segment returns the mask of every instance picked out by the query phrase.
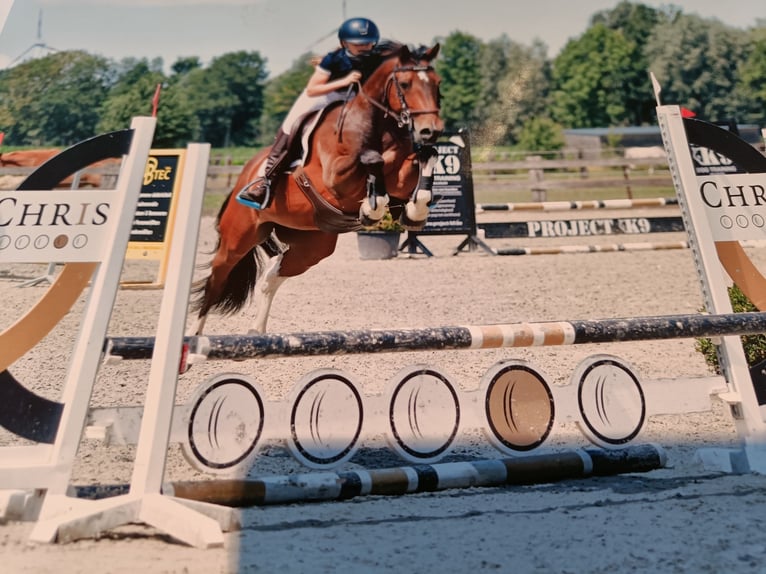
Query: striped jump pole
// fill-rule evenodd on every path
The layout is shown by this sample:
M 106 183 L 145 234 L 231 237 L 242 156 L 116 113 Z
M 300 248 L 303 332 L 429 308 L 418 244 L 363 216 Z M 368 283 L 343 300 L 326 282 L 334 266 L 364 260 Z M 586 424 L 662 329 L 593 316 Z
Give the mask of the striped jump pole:
M 418 465 L 414 466 L 339 472 L 321 472 L 250 479 L 231 479 L 171 482 L 163 484 L 163 494 L 202 502 L 235 507 L 261 506 L 305 502 L 344 500 L 367 495 L 394 496 L 459 488 L 538 484 L 596 476 L 609 476 L 626 473 L 647 472 L 666 466 L 666 455 L 660 447 L 646 443 L 613 450 L 585 449 L 513 458 Z M 110 486 L 87 486 L 75 487 L 79 498 L 101 498 L 127 492 L 127 485 Z
M 652 242 L 631 242 L 606 244 L 553 246 L 547 247 L 519 247 L 493 248 L 494 254 L 502 256 L 546 255 L 596 253 L 642 251 L 652 251 L 685 249 L 689 247 L 688 241 L 678 240 L 680 241 Z
M 530 202 L 483 204 L 476 204 L 476 213 L 478 214 L 490 211 L 558 211 L 600 209 L 631 209 L 655 207 L 662 207 L 670 205 L 678 205 L 677 197 L 671 198 L 612 199 L 604 200 L 574 201 L 544 202 Z
M 737 335 L 748 335 L 766 333 L 766 312 L 751 312 L 714 315 L 694 314 L 607 319 L 424 328 L 393 330 L 361 330 L 310 332 L 300 333 L 186 337 L 184 341 L 190 353 L 207 359 L 236 360 L 280 356 L 303 356 L 391 352 L 549 346 Z M 104 351 L 108 358 L 137 359 L 150 359 L 154 346 L 154 337 L 123 337 L 107 339 Z

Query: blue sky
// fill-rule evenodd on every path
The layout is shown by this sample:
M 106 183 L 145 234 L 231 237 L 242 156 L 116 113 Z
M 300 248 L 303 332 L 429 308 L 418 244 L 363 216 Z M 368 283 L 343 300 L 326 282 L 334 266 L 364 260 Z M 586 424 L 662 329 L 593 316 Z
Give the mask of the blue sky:
M 506 33 L 511 39 L 529 45 L 536 37 L 547 44 L 549 56 L 554 57 L 568 40 L 579 36 L 586 30 L 590 16 L 597 11 L 614 7 L 619 0 L 460 0 L 206 0 L 0 0 L 0 19 L 8 3 L 12 4 L 6 25 L 0 36 L 0 69 L 4 68 L 36 44 L 44 44 L 29 51 L 32 56 L 45 55 L 47 47 L 60 50 L 81 49 L 118 60 L 128 56 L 152 58 L 163 57 L 166 68 L 181 56 L 199 56 L 206 64 L 213 57 L 236 50 L 258 51 L 267 60 L 270 74 L 277 74 L 290 67 L 294 60 L 307 51 L 323 53 L 336 46 L 333 31 L 345 16 L 366 16 L 376 21 L 385 37 L 415 44 L 429 44 L 437 37 L 458 30 L 472 34 L 486 41 Z M 744 29 L 766 18 L 766 0 L 678 0 L 672 3 L 686 12 L 720 20 L 727 24 Z M 670 2 L 645 0 L 644 4 L 659 7 Z M 42 34 L 38 37 L 38 16 L 42 8 Z

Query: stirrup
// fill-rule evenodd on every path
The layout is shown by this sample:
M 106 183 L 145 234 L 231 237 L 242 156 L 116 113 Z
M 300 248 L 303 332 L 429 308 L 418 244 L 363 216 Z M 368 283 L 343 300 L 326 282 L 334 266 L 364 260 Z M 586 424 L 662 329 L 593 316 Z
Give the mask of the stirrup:
M 271 184 L 268 178 L 264 177 L 256 178 L 256 179 L 245 186 L 239 191 L 236 197 L 237 201 L 245 206 L 260 210 L 267 208 L 269 206 L 271 199 Z M 250 190 L 255 187 L 261 186 L 263 190 L 263 198 L 259 201 L 251 195 Z

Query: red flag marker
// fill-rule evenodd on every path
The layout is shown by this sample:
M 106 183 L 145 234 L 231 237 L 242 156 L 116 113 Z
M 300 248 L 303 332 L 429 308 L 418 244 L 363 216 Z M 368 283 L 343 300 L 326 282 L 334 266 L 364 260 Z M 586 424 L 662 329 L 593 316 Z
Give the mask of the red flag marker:
M 156 117 L 158 108 L 161 88 L 161 84 L 157 84 L 156 88 L 155 93 L 152 100 L 152 117 Z

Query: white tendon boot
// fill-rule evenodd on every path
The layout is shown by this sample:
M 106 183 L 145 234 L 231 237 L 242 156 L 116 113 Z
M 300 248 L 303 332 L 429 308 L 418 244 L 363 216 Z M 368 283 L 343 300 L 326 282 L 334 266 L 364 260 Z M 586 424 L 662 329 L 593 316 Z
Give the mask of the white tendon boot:
M 265 333 L 268 319 L 272 303 L 275 295 L 278 289 L 287 278 L 278 275 L 281 263 L 284 253 L 280 253 L 270 259 L 256 285 L 255 291 L 256 295 L 255 301 L 256 311 L 256 315 L 251 328 L 249 334 Z
M 389 202 L 389 197 L 386 193 L 386 195 L 376 197 L 376 206 L 374 210 L 371 205 L 368 196 L 363 200 L 360 209 L 360 219 L 364 225 L 372 225 L 382 219 L 387 210 Z

